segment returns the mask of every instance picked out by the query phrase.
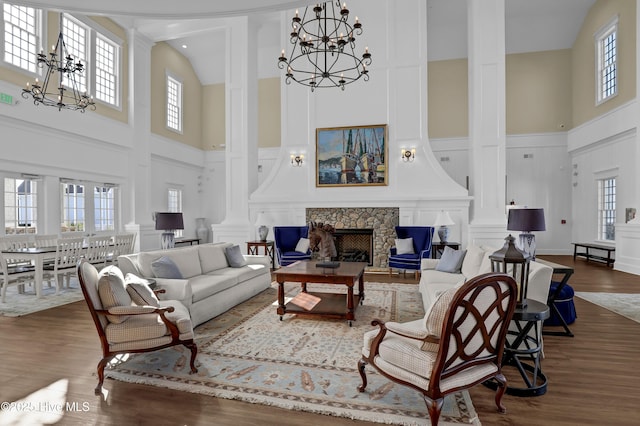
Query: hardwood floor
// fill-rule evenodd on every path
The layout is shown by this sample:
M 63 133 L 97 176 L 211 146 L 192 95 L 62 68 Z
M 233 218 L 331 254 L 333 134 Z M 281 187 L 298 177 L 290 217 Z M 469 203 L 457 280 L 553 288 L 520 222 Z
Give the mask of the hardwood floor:
M 0 402 L 17 401 L 32 395 L 40 410 L 52 412 L 51 405 L 59 402 L 77 403 L 76 410 L 65 411 L 59 420 L 45 422 L 63 425 L 130 425 L 134 424 L 175 425 L 358 425 L 367 423 L 215 398 L 154 387 L 107 380 L 104 385 L 109 395 L 105 398 L 94 396 L 93 391 L 96 384 L 95 367 L 101 355 L 98 338 L 84 301 L 18 318 L 0 317 Z M 503 401 L 507 407 L 507 414 L 501 415 L 496 411 L 491 390 L 479 385 L 471 390 L 472 400 L 483 425 L 637 425 L 640 418 L 638 360 L 640 353 L 640 324 L 580 299 L 575 298 L 578 320 L 570 326 L 576 337 L 544 336 L 545 356 L 542 367 L 549 380 L 548 392 L 540 397 L 522 398 L 506 395 Z M 569 281 L 576 291 L 640 293 L 640 277 L 615 271 L 603 265 L 579 259 L 574 262 L 571 256 L 540 256 L 557 263 L 574 266 L 576 272 Z M 414 277 L 401 278 L 384 274 L 367 275 L 367 281 L 387 281 L 415 283 Z M 22 424 L 32 425 L 45 423 L 35 410 L 26 410 L 21 415 Z M 13 413 L 0 412 L 0 424 L 6 424 L 6 416 Z M 354 388 L 358 383 L 358 377 L 354 376 Z

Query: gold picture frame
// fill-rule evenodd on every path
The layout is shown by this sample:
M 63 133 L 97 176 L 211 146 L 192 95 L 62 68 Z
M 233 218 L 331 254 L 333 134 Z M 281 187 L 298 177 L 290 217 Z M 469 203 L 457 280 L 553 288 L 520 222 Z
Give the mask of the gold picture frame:
M 370 125 L 324 128 L 316 128 L 316 187 L 374 186 L 388 186 L 388 127 L 385 123 L 378 125 Z

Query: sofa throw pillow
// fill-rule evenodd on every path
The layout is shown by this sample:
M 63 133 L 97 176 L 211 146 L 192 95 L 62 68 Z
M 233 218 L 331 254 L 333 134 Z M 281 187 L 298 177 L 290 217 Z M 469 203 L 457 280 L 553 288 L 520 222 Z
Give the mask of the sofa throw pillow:
M 181 273 L 175 262 L 170 258 L 166 256 L 163 256 L 152 262 L 151 267 L 154 276 L 158 278 L 179 279 L 183 278 Z
M 132 300 L 125 288 L 124 278 L 120 269 L 113 265 L 105 268 L 100 272 L 98 283 L 98 292 L 102 305 L 105 310 L 118 306 L 131 306 Z M 108 320 L 112 323 L 118 324 L 127 320 L 130 316 L 125 316 L 107 315 Z
M 310 240 L 307 238 L 300 238 L 295 248 L 294 252 L 306 253 L 308 252 L 310 245 Z
M 396 251 L 397 254 L 414 254 L 413 239 L 414 238 L 408 238 L 404 239 L 395 239 L 395 243 Z
M 441 257 L 436 265 L 435 270 L 443 272 L 454 273 L 460 273 L 461 267 L 467 250 L 455 250 L 450 247 L 446 246 Z
M 242 254 L 240 247 L 237 245 L 233 245 L 225 248 L 225 254 L 227 261 L 230 266 L 234 268 L 238 268 L 246 265 L 246 262 Z
M 160 305 L 159 301 L 156 295 L 149 286 L 147 280 L 143 279 L 132 273 L 128 273 L 125 277 L 126 290 L 134 303 L 139 306 L 152 306 L 159 307 Z

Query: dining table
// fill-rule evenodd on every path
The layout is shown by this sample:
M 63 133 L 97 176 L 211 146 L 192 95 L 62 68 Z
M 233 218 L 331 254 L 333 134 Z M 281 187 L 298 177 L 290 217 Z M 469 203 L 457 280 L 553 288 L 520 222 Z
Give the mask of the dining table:
M 36 295 L 38 298 L 42 297 L 44 268 L 44 264 L 46 260 L 55 260 L 57 247 L 55 246 L 48 246 L 46 247 L 11 248 L 3 249 L 1 253 L 5 259 L 19 259 L 33 262 L 34 268 L 34 280 Z

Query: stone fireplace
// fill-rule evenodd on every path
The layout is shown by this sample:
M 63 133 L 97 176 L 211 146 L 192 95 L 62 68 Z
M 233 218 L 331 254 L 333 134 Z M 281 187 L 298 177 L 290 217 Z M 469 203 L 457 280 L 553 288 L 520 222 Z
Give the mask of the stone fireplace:
M 336 228 L 334 235 L 339 258 L 343 256 L 357 256 L 361 259 L 362 252 L 366 252 L 368 257 L 367 261 L 372 268 L 387 268 L 389 249 L 394 245 L 395 233 L 395 226 L 399 225 L 399 208 L 389 207 L 367 207 L 363 208 L 306 208 L 306 223 L 312 221 L 330 224 Z

